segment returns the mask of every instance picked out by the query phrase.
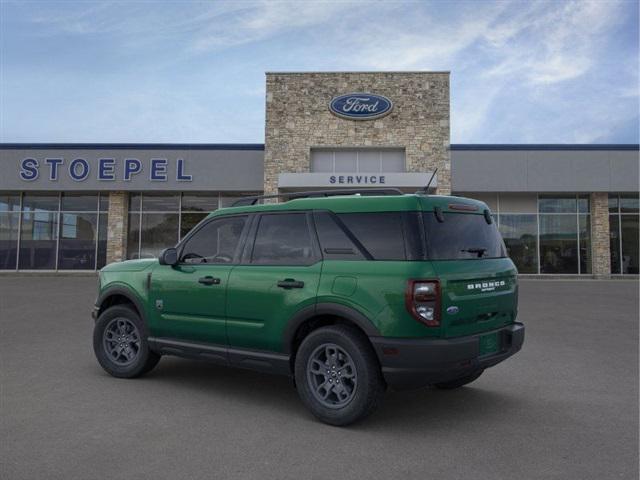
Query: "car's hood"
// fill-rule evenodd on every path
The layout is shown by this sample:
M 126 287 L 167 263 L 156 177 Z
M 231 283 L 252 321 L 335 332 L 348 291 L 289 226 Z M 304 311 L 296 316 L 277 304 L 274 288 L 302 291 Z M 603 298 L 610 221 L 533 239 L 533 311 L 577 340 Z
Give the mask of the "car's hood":
M 158 265 L 158 259 L 154 258 L 149 258 L 147 259 L 142 259 L 130 260 L 119 262 L 115 262 L 110 264 L 106 266 L 101 269 L 102 272 L 129 272 L 142 271 L 148 268 L 153 265 Z

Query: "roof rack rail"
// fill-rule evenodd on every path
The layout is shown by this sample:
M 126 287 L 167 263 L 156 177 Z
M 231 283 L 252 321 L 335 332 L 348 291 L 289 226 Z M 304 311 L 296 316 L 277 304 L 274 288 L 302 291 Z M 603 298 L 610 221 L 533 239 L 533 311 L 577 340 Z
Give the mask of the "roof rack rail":
M 291 192 L 279 194 L 264 195 L 243 197 L 233 203 L 232 207 L 241 206 L 249 206 L 254 205 L 260 200 L 274 198 L 285 198 L 289 200 L 301 198 L 326 197 L 341 195 L 360 195 L 364 196 L 373 195 L 405 195 L 402 191 L 396 188 L 386 188 L 382 189 L 345 189 L 323 190 L 313 191 Z

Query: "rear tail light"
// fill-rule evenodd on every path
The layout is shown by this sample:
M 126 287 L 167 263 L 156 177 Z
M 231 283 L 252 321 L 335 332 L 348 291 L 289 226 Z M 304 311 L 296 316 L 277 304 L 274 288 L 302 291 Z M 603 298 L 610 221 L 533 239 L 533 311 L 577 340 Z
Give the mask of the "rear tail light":
M 430 327 L 436 327 L 440 325 L 440 288 L 438 280 L 409 280 L 407 286 L 405 297 L 406 308 L 416 320 Z

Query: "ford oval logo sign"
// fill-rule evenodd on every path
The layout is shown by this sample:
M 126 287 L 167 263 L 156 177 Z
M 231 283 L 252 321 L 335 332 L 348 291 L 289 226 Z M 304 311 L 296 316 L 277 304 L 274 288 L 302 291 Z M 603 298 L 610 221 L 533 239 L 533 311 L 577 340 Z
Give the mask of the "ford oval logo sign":
M 367 93 L 352 93 L 341 95 L 333 98 L 329 105 L 330 111 L 337 116 L 348 119 L 359 120 L 369 120 L 381 117 L 390 113 L 393 107 L 391 100 L 386 97 L 379 95 Z

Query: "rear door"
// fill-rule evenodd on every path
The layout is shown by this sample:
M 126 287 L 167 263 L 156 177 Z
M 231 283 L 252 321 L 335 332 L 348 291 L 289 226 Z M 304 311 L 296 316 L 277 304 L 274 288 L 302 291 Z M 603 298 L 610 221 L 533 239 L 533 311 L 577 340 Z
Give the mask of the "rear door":
M 227 334 L 230 346 L 261 350 L 282 351 L 282 340 L 284 328 L 291 317 L 301 309 L 315 304 L 322 264 L 310 213 L 306 212 L 263 213 L 255 218 L 243 257 L 242 264 L 234 267 L 230 274 L 227 291 Z
M 447 212 L 439 218 L 432 212 L 425 212 L 423 216 L 428 257 L 440 281 L 442 298 L 441 315 L 444 336 L 451 337 L 474 334 L 495 329 L 511 323 L 515 320 L 517 309 L 517 271 L 511 260 L 507 257 L 504 245 L 494 222 L 488 223 L 483 214 Z

